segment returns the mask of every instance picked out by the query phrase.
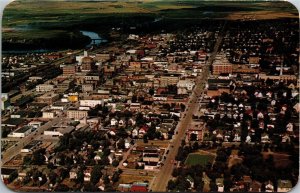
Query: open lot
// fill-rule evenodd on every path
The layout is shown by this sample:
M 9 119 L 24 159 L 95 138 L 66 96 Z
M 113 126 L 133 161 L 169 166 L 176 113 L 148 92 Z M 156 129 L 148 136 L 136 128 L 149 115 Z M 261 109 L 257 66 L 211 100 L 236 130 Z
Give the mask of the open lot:
M 263 158 L 266 159 L 271 155 L 272 155 L 274 159 L 275 167 L 286 167 L 293 162 L 290 160 L 289 159 L 289 155 L 284 153 L 268 152 L 263 152 L 262 155 L 263 153 Z
M 158 140 L 149 140 L 148 143 L 144 143 L 143 140 L 138 140 L 137 142 L 137 146 L 151 146 L 149 145 L 159 146 L 161 150 L 162 149 L 166 149 L 168 146 L 170 142 L 169 140 L 162 140 L 164 141 Z
M 213 162 L 213 161 L 215 157 L 216 156 L 210 155 L 202 155 L 198 153 L 191 153 L 193 154 L 189 154 L 185 162 L 186 165 L 195 165 L 199 164 L 203 166 L 204 166 L 209 162 Z
M 137 182 L 143 182 L 148 181 L 150 183 L 153 178 L 153 176 L 132 175 L 122 174 L 121 174 L 119 182 L 121 184 L 123 184 Z

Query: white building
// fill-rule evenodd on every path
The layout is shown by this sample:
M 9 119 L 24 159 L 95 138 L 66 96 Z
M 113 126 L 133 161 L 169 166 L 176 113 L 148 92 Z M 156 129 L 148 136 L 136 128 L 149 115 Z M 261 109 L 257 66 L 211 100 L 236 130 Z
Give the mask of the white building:
M 80 106 L 87 106 L 93 108 L 97 105 L 102 105 L 103 103 L 103 101 L 101 100 L 80 100 Z
M 39 84 L 41 85 L 37 85 L 36 88 L 36 92 L 49 92 L 53 90 L 54 89 L 54 85 L 48 84 Z
M 28 123 L 28 126 L 30 126 L 37 129 L 38 128 L 42 126 L 43 124 L 43 122 L 39 121 L 32 121 Z
M 14 131 L 10 134 L 9 133 L 8 137 L 13 137 L 22 138 L 30 134 L 32 129 L 31 127 L 25 126 L 23 127 L 22 127 Z
M 177 84 L 177 87 L 180 88 L 185 88 L 189 91 L 193 91 L 192 90 L 195 85 L 195 83 L 193 81 L 189 80 L 179 80 Z
M 76 128 L 72 127 L 74 126 L 67 126 L 69 127 L 61 128 L 50 128 L 44 131 L 44 135 L 49 136 L 57 137 L 58 136 L 62 136 L 66 133 L 69 133 Z
M 55 118 L 56 114 L 57 113 L 53 112 L 46 111 L 44 112 L 43 113 L 42 118 L 48 119 L 52 119 Z

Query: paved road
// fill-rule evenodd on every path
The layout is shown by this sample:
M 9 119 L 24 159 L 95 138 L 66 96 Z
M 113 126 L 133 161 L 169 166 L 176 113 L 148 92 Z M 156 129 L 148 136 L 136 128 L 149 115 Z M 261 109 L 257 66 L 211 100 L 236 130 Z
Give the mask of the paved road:
M 37 138 L 38 138 L 39 135 L 43 135 L 43 132 L 59 122 L 61 119 L 61 117 L 58 117 L 48 122 L 44 125 L 39 128 L 34 132 L 33 132 L 27 136 L 19 140 L 19 141 L 17 144 L 17 146 L 13 146 L 8 149 L 4 152 L 2 153 L 3 157 L 1 160 L 1 166 L 2 168 L 3 164 L 9 161 L 15 156 L 20 153 L 21 149 L 28 144 L 33 140 Z
M 174 138 L 172 142 L 173 148 L 170 149 L 165 161 L 164 165 L 161 169 L 157 176 L 154 180 L 149 189 L 155 192 L 167 192 L 167 186 L 169 179 L 171 179 L 172 172 L 175 166 L 173 162 L 176 156 L 182 140 L 185 139 L 185 134 L 188 128 L 188 127 L 192 120 L 193 112 L 199 108 L 199 104 L 197 100 L 198 95 L 204 91 L 204 86 L 209 74 L 209 68 L 212 63 L 213 62 L 221 44 L 223 37 L 222 33 L 224 29 L 226 22 L 223 27 L 222 31 L 217 39 L 214 50 L 209 59 L 207 63 L 203 69 L 202 76 L 197 77 L 196 83 L 196 87 L 195 87 L 188 103 L 188 109 L 184 118 L 177 124 L 178 134 L 173 137 Z

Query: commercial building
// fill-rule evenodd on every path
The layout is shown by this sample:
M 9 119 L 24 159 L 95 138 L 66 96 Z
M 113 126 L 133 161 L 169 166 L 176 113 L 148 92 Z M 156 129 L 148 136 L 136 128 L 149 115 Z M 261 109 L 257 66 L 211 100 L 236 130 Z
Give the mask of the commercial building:
M 36 92 L 48 92 L 53 91 L 54 87 L 54 85 L 48 84 L 39 84 L 41 85 L 37 85 L 36 88 Z
M 165 75 L 161 75 L 160 79 L 159 77 L 160 82 L 160 86 L 165 87 L 169 85 L 176 85 L 178 82 L 181 75 L 179 74 L 163 74 Z
M 10 134 L 9 133 L 8 137 L 13 137 L 22 138 L 30 134 L 32 130 L 32 128 L 28 126 L 23 126 L 25 127 L 22 127 L 14 131 Z
M 53 103 L 59 99 L 59 95 L 52 92 L 48 92 L 41 96 L 36 98 L 37 102 L 40 103 L 45 103 L 49 105 L 53 104 Z
M 88 111 L 84 110 L 68 110 L 67 113 L 67 118 L 78 120 L 82 119 L 83 118 L 88 116 Z
M 66 76 L 71 76 L 75 74 L 76 72 L 76 66 L 74 65 L 67 65 L 69 66 L 64 66 L 63 69 L 63 75 Z

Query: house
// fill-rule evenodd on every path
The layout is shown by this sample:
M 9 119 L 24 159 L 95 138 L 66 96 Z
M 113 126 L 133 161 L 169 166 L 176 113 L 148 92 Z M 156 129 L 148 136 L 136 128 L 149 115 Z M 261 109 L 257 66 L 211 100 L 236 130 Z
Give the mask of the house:
M 250 185 L 250 187 L 249 191 L 252 192 L 261 192 L 261 186 L 262 184 L 261 183 L 257 181 L 253 181 Z
M 135 184 L 133 184 L 130 189 L 130 192 L 148 192 L 147 186 L 143 185 Z
M 156 162 L 144 162 L 144 170 L 154 170 L 158 168 L 158 163 Z
M 77 179 L 77 174 L 78 170 L 76 168 L 72 168 L 69 173 L 69 176 L 70 180 L 74 180 Z
M 118 189 L 117 190 L 121 192 L 129 192 L 130 190 L 132 185 L 130 184 L 119 184 Z
M 138 131 L 138 134 L 141 139 L 144 135 L 145 134 L 147 133 L 148 129 L 148 127 L 146 126 L 141 127 Z
M 111 152 L 108 157 L 109 162 L 111 165 L 115 157 L 115 153 L 113 152 Z
M 224 192 L 224 178 L 217 178 L 216 180 L 216 184 L 218 188 L 218 192 Z
M 269 143 L 270 142 L 269 135 L 267 133 L 263 133 L 261 136 L 261 142 L 264 143 Z
M 99 152 L 98 154 L 94 156 L 94 160 L 97 161 L 101 160 L 101 154 Z
M 131 134 L 133 138 L 138 137 L 139 133 L 138 128 L 136 128 L 132 130 Z
M 190 184 L 190 189 L 193 189 L 194 187 L 194 180 L 189 174 L 186 178 L 186 179 Z
M 265 191 L 268 192 L 274 192 L 274 186 L 272 182 L 270 181 L 268 181 L 265 186 Z
M 88 167 L 85 171 L 84 169 L 84 181 L 86 182 L 90 182 L 92 169 L 90 166 L 89 169 Z
M 292 190 L 293 187 L 291 181 L 289 180 L 278 180 L 277 191 L 278 192 L 290 192 L 288 191 Z
M 132 139 L 130 138 L 126 138 L 125 141 L 125 149 L 129 149 L 131 147 L 132 143 Z
M 114 118 L 112 118 L 110 122 L 111 122 L 110 125 L 113 126 L 117 125 L 118 124 L 118 120 L 117 120 Z

